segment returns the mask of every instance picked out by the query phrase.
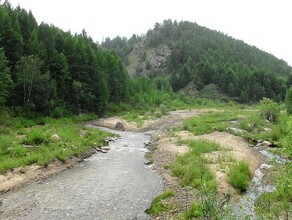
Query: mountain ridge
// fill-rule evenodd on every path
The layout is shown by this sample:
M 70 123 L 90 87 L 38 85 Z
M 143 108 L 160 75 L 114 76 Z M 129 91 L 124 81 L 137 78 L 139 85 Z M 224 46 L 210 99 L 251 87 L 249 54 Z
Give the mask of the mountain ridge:
M 121 58 L 131 76 L 147 75 L 153 78 L 167 75 L 174 91 L 178 91 L 184 88 L 191 82 L 195 84 L 196 89 L 200 90 L 210 84 L 214 84 L 227 95 L 235 98 L 243 102 L 253 101 L 257 101 L 264 97 L 268 97 L 278 101 L 283 100 L 285 95 L 286 87 L 291 86 L 292 68 L 286 62 L 275 57 L 275 56 L 227 35 L 187 21 L 178 22 L 170 20 L 165 20 L 162 24 L 156 23 L 153 29 L 151 29 L 143 36 L 133 35 L 130 39 L 118 37 L 111 39 L 107 38 L 100 46 L 113 51 Z M 160 63 L 163 68 L 158 68 L 153 65 L 153 57 L 159 58 L 158 53 L 164 62 Z M 168 48 L 166 53 L 159 53 L 162 48 Z M 133 51 L 135 51 L 136 56 L 133 56 Z

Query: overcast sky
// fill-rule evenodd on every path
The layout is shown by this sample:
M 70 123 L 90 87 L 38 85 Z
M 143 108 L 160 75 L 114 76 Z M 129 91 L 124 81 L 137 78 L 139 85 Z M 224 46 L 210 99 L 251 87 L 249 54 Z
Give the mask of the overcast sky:
M 220 31 L 272 54 L 279 58 L 284 60 L 292 67 L 292 1 L 290 0 L 146 0 L 142 1 L 136 0 L 82 0 L 78 1 L 74 0 L 10 0 L 13 6 L 19 5 L 24 8 L 32 11 L 36 19 L 39 23 L 43 21 L 47 23 L 52 24 L 66 31 L 71 30 L 72 33 L 78 32 L 79 33 L 84 29 L 92 38 L 100 43 L 106 37 L 114 38 L 116 35 L 129 37 L 133 34 L 145 34 L 157 22 L 161 23 L 164 19 L 170 19 L 179 21 L 184 20 L 195 22 L 203 26 Z

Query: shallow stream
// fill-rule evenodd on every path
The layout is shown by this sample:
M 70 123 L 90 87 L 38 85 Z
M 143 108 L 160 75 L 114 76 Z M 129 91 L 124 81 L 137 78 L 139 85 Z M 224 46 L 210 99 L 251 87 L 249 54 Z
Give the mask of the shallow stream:
M 81 219 L 110 220 L 137 219 L 141 220 L 150 218 L 144 212 L 150 205 L 154 197 L 162 192 L 163 186 L 161 177 L 153 170 L 152 166 L 148 166 L 144 165 L 145 160 L 144 155 L 147 150 L 143 143 L 150 140 L 150 136 L 143 133 L 123 132 L 102 128 L 103 130 L 120 135 L 120 138 L 110 143 L 110 151 L 107 153 L 99 153 L 93 155 L 73 168 L 63 172 L 46 180 L 32 183 L 15 191 L 10 192 L 0 196 L 2 203 L 0 207 L 0 219 L 14 220 L 17 219 L 28 220 L 53 219 Z
M 274 185 L 265 184 L 263 180 L 264 174 L 266 169 L 269 169 L 273 166 L 268 164 L 270 163 L 262 163 L 259 168 L 255 170 L 254 176 L 251 183 L 249 188 L 245 194 L 240 200 L 236 206 L 235 207 L 235 211 L 237 215 L 238 219 L 244 219 L 257 220 L 257 218 L 255 208 L 255 203 L 258 198 L 264 193 L 268 192 L 272 192 L 276 190 L 276 186 Z M 270 152 L 265 149 L 263 149 L 256 147 L 256 148 L 268 161 L 271 160 L 275 161 L 277 163 L 283 164 L 287 162 L 289 160 L 284 159 L 277 155 Z

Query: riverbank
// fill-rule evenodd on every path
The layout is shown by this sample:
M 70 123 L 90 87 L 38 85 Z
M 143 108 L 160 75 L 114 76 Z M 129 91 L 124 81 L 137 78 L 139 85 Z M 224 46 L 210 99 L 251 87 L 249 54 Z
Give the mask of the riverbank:
M 236 121 L 236 117 L 243 118 L 242 114 L 235 117 L 233 112 L 232 118 L 226 117 L 227 113 L 222 110 L 210 109 L 204 109 L 200 110 L 184 110 L 174 111 L 155 119 L 145 120 L 143 124 L 139 126 L 133 122 L 129 122 L 121 117 L 109 117 L 84 123 L 91 126 L 101 126 L 114 129 L 118 123 L 122 123 L 124 131 L 132 131 L 136 133 L 146 133 L 151 136 L 151 142 L 145 142 L 146 147 L 150 149 L 150 153 L 147 156 L 148 160 L 145 164 L 149 164 L 154 163 L 154 167 L 157 172 L 163 179 L 164 187 L 164 191 L 168 191 L 173 192 L 173 195 L 162 201 L 164 206 L 168 207 L 167 211 L 162 211 L 158 214 L 150 216 L 153 219 L 180 219 L 187 211 L 191 209 L 195 196 L 194 190 L 188 187 L 182 187 L 180 179 L 174 175 L 169 166 L 175 162 L 178 155 L 184 155 L 192 149 L 186 144 L 188 141 L 205 140 L 216 143 L 220 146 L 220 150 L 203 154 L 204 158 L 208 161 L 208 168 L 212 170 L 216 183 L 217 181 L 219 195 L 228 195 L 234 203 L 243 195 L 230 184 L 227 176 L 229 167 L 235 161 L 245 160 L 249 166 L 252 175 L 262 162 L 265 159 L 242 138 L 229 133 L 225 132 L 227 126 L 240 123 Z M 200 118 L 204 115 L 210 115 L 218 116 L 216 120 L 220 120 L 220 123 L 229 122 L 220 128 L 221 124 L 215 124 L 210 133 L 197 135 L 186 130 L 184 121 L 189 118 L 195 117 Z M 32 167 L 31 173 L 36 174 L 34 170 L 39 170 L 40 174 L 35 175 L 34 181 L 42 178 L 42 172 L 49 174 L 46 177 L 63 171 L 77 164 L 81 160 L 75 158 L 72 163 L 63 163 L 56 161 L 56 168 L 52 163 L 47 166 L 49 169 Z M 21 179 L 18 175 L 19 173 L 23 174 L 21 169 L 17 169 L 10 174 L 11 179 Z M 55 172 L 50 175 L 50 166 Z M 124 147 L 128 146 L 128 143 L 123 143 Z M 222 115 L 225 115 L 222 121 Z
M 217 143 L 221 146 L 223 150 L 203 155 L 208 159 L 213 161 L 209 166 L 213 171 L 218 187 L 219 194 L 224 195 L 230 195 L 232 201 L 238 201 L 241 195 L 237 190 L 233 188 L 229 182 L 225 166 L 229 166 L 230 161 L 241 160 L 247 161 L 252 174 L 256 170 L 263 161 L 263 157 L 256 151 L 249 147 L 248 143 L 242 138 L 226 132 L 213 132 L 209 134 L 201 135 L 194 135 L 186 131 L 181 131 L 182 124 L 185 119 L 192 117 L 200 117 L 201 115 L 217 111 L 220 112 L 220 110 L 208 109 L 203 110 L 183 110 L 170 112 L 169 114 L 157 119 L 144 122 L 140 128 L 136 127 L 133 123 L 130 123 L 118 117 L 110 118 L 106 118 L 98 122 L 98 125 L 114 128 L 116 123 L 120 121 L 125 125 L 125 129 L 129 129 L 138 132 L 147 131 L 151 131 L 152 141 L 151 146 L 154 146 L 154 150 L 152 151 L 150 160 L 153 161 L 155 168 L 162 177 L 164 181 L 164 191 L 173 191 L 174 195 L 164 200 L 163 204 L 168 207 L 172 207 L 167 211 L 163 211 L 158 214 L 152 216 L 152 219 L 173 219 L 180 218 L 183 213 L 190 209 L 191 205 L 195 198 L 194 193 L 190 188 L 181 186 L 181 180 L 174 175 L 168 166 L 176 160 L 177 155 L 182 155 L 190 151 L 190 147 L 184 144 L 179 144 L 179 141 L 186 140 L 199 140 L 203 139 L 208 141 Z M 226 158 L 224 162 L 222 158 Z
M 109 140 L 109 146 L 101 149 L 100 153 L 94 154 L 72 168 L 44 180 L 31 183 L 14 191 L 8 192 L 0 196 L 1 200 L 0 213 L 0 219 L 10 220 L 23 219 L 35 220 L 42 219 L 105 219 L 111 220 L 120 219 L 131 219 L 148 220 L 149 216 L 144 212 L 150 205 L 154 197 L 162 193 L 162 181 L 160 176 L 153 170 L 152 165 L 146 165 L 145 153 L 148 150 L 144 147 L 144 143 L 150 142 L 150 136 L 143 133 L 111 130 L 91 125 L 89 129 L 100 129 L 118 135 L 118 138 L 107 138 Z
M 60 173 L 75 166 L 86 158 L 90 157 L 92 154 L 96 153 L 96 149 L 91 149 L 82 155 L 78 157 L 73 157 L 63 162 L 59 160 L 55 160 L 51 162 L 46 166 L 42 166 L 35 164 L 30 165 L 25 167 L 21 167 L 15 168 L 6 172 L 0 176 L 0 195 L 9 191 L 17 189 L 26 185 L 31 182 L 44 180 L 47 178 L 51 177 Z
M 20 118 L 14 118 L 10 126 L 0 127 L 0 194 L 17 188 L 29 182 L 40 180 L 59 173 L 67 169 L 72 167 L 84 159 L 95 153 L 100 147 L 107 144 L 105 138 L 111 134 L 95 129 L 86 128 L 83 121 L 93 118 L 86 116 L 77 116 L 77 117 L 57 119 L 45 118 L 36 121 Z

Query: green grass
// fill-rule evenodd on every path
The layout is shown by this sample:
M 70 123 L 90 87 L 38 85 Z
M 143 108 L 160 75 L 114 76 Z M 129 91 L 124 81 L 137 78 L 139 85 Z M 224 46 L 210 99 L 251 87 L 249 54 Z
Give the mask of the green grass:
M 84 116 L 86 115 L 69 118 L 56 119 L 46 118 L 40 118 L 35 121 L 21 118 L 18 122 L 18 118 L 12 119 L 15 120 L 14 126 L 1 127 L 0 140 L 0 173 L 3 173 L 8 170 L 18 167 L 23 167 L 35 163 L 42 166 L 46 166 L 52 161 L 57 159 L 61 161 L 65 161 L 73 156 L 80 156 L 88 151 L 92 148 L 96 148 L 105 144 L 104 138 L 110 134 L 96 129 L 84 127 L 80 122 L 85 120 L 92 119 L 92 116 Z M 57 134 L 61 137 L 61 142 L 53 142 L 49 140 L 52 134 Z M 81 135 L 81 130 L 85 131 L 85 135 Z
M 180 141 L 179 144 L 186 144 L 191 147 L 191 151 L 182 155 L 177 156 L 176 161 L 168 166 L 171 170 L 180 180 L 183 187 L 190 186 L 194 188 L 198 188 L 203 182 L 212 187 L 216 184 L 212 173 L 209 169 L 206 164 L 206 160 L 203 158 L 202 154 L 221 149 L 218 144 L 202 140 L 188 140 L 186 141 Z
M 226 111 L 222 112 L 213 112 L 206 114 L 203 115 L 199 117 L 195 117 L 186 119 L 183 123 L 183 128 L 188 131 L 196 135 L 211 133 L 213 131 L 224 131 L 230 126 L 230 122 L 236 120 L 238 117 L 236 113 L 231 111 Z
M 126 113 L 122 118 L 129 122 L 134 122 L 138 128 L 143 126 L 143 125 L 146 120 L 150 120 L 158 118 L 160 118 L 164 115 L 168 113 L 167 112 L 163 106 L 159 108 L 153 108 L 149 110 L 151 111 L 139 110 L 138 110 Z
M 249 165 L 244 161 L 240 161 L 236 163 L 235 163 L 232 165 L 231 166 L 228 175 L 229 181 L 232 186 L 241 192 L 245 192 L 246 191 L 248 187 L 249 181 L 251 174 L 249 167 Z
M 217 184 L 215 180 L 214 175 L 209 168 L 208 165 L 209 162 L 204 158 L 204 154 L 214 151 L 222 150 L 219 145 L 215 143 L 202 140 L 180 140 L 178 144 L 187 144 L 191 149 L 191 151 L 183 155 L 177 156 L 176 161 L 172 164 L 168 166 L 172 171 L 180 180 L 183 187 L 191 187 L 196 198 L 193 202 L 190 208 L 182 215 L 182 219 L 228 219 L 232 214 L 232 210 L 228 208 L 222 208 L 229 203 L 229 199 L 223 198 L 218 194 L 217 189 Z
M 276 191 L 272 192 L 267 192 L 261 195 L 259 199 L 256 202 L 255 206 L 257 214 L 260 219 L 266 219 L 270 220 L 275 219 L 291 219 L 292 215 L 291 207 L 292 205 L 292 165 L 291 161 L 280 167 L 275 167 L 274 170 L 278 169 L 277 170 L 278 175 L 276 178 Z
M 166 190 L 160 195 L 155 198 L 154 199 L 151 204 L 150 208 L 147 209 L 146 212 L 148 214 L 158 215 L 160 212 L 169 210 L 172 207 L 163 204 L 163 200 L 164 200 L 175 195 L 175 193 L 174 192 L 170 190 Z
M 286 112 L 282 111 L 278 117 L 277 121 L 274 123 L 267 122 L 261 115 L 258 106 L 250 106 L 249 108 L 237 106 L 226 106 L 224 110 L 207 113 L 199 117 L 194 117 L 186 119 L 183 123 L 183 130 L 186 130 L 196 135 L 206 134 L 210 133 L 214 131 L 226 131 L 227 127 L 232 127 L 240 129 L 244 131 L 243 133 L 236 133 L 234 134 L 240 136 L 248 140 L 267 140 L 280 147 L 282 147 L 281 140 L 286 136 L 287 124 L 288 117 Z M 270 129 L 270 131 L 265 131 L 265 129 Z

